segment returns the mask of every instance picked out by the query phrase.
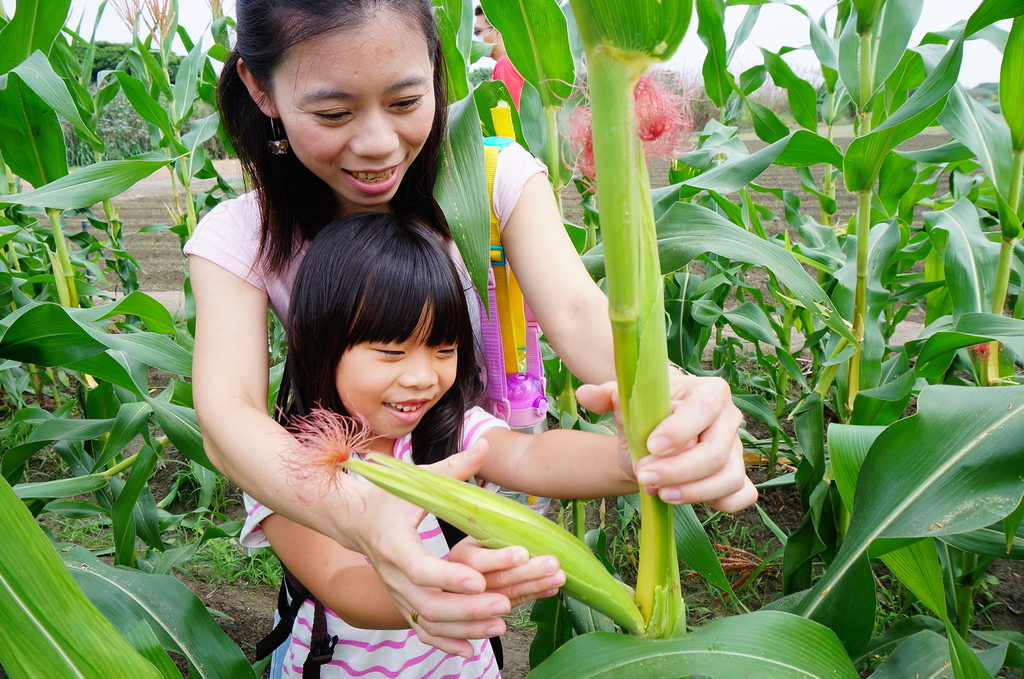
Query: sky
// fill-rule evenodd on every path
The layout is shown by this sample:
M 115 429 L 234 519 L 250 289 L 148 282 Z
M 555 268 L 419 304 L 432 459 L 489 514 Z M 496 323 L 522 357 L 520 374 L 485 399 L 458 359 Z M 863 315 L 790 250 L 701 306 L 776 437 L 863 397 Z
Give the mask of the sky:
M 762 62 L 757 46 L 776 52 L 782 46 L 800 47 L 809 44 L 807 20 L 793 9 L 779 2 L 763 6 L 756 25 L 746 45 L 738 51 L 730 68 L 736 73 Z M 960 20 L 967 19 L 982 0 L 925 0 L 922 16 L 913 37 L 913 45 L 927 32 L 944 30 Z M 985 82 L 998 81 L 1001 53 L 987 41 L 973 40 L 966 43 L 961 82 L 969 87 Z M 698 73 L 705 54 L 704 46 L 696 36 L 696 19 L 693 20 L 689 34 L 669 64 L 686 73 Z M 211 19 L 207 0 L 179 0 L 179 21 L 193 38 L 205 32 Z M 117 42 L 129 42 L 131 35 L 109 4 L 119 0 L 110 0 L 96 31 L 96 39 Z M 76 27 L 81 20 L 83 35 L 91 34 L 100 0 L 73 0 L 69 24 Z M 787 54 L 786 59 L 801 74 L 813 70 L 817 62 L 810 49 Z M 747 9 L 746 5 L 726 8 L 726 34 L 731 38 Z M 834 4 L 834 0 L 802 0 L 800 4 L 815 18 Z M 13 12 L 17 0 L 0 0 L 9 15 Z M 222 0 L 228 14 L 234 11 L 234 0 Z M 997 24 L 1008 30 L 1009 21 Z M 209 33 L 203 43 L 210 44 Z

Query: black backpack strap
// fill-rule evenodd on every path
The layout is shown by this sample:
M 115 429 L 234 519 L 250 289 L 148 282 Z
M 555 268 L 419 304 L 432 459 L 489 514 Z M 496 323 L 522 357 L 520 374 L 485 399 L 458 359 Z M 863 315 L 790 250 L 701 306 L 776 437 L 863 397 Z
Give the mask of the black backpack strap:
M 300 608 L 307 599 L 314 603 L 313 625 L 309 655 L 303 665 L 303 679 L 318 679 L 320 675 L 320 668 L 331 661 L 338 638 L 327 634 L 326 617 L 323 604 L 312 595 L 309 591 L 287 568 L 283 567 L 284 576 L 278 599 L 278 611 L 280 619 L 274 629 L 257 644 L 256 653 L 258 660 L 267 657 L 290 637 L 292 633 L 295 619 Z
M 282 644 L 288 639 L 292 632 L 293 625 L 299 609 L 305 600 L 312 597 L 308 590 L 284 567 L 284 575 L 278 597 L 278 609 L 279 621 L 272 631 L 259 641 L 256 647 L 256 660 L 262 659 L 270 655 Z
M 314 600 L 314 618 L 311 635 L 310 651 L 303 665 L 302 679 L 319 679 L 321 667 L 332 660 L 334 649 L 338 641 L 338 637 L 327 634 L 326 617 L 323 604 L 318 600 Z

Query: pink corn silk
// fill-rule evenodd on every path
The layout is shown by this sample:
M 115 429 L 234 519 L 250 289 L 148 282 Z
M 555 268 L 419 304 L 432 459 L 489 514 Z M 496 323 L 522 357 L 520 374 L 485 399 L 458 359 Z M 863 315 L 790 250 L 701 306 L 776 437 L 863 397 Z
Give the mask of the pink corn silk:
M 366 452 L 370 442 L 376 438 L 365 419 L 341 415 L 327 409 L 315 408 L 307 416 L 295 416 L 289 420 L 288 429 L 298 444 L 284 453 L 284 464 L 291 476 L 304 485 L 308 484 L 319 489 L 317 499 L 321 498 L 337 486 L 339 475 L 345 470 L 341 465 L 349 459 L 352 454 Z
M 694 128 L 690 105 L 691 94 L 685 90 L 678 94 L 670 91 L 660 84 L 650 75 L 644 75 L 638 82 L 634 90 L 638 133 L 646 155 L 669 160 L 686 144 Z M 566 136 L 575 159 L 568 164 L 583 176 L 583 180 L 590 190 L 594 190 L 595 169 L 593 151 L 593 128 L 590 106 L 580 105 L 573 110 L 568 118 Z M 586 100 L 586 85 L 579 85 L 578 96 Z

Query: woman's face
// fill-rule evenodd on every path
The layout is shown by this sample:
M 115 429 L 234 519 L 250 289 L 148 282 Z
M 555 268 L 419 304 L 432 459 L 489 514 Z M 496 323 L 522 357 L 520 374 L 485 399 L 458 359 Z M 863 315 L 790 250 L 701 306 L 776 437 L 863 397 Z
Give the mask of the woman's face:
M 386 208 L 431 131 L 435 108 L 432 67 L 425 38 L 405 17 L 382 13 L 358 28 L 325 34 L 289 49 L 260 105 L 265 114 L 281 118 L 292 151 L 304 165 L 332 188 L 340 206 L 340 214 Z

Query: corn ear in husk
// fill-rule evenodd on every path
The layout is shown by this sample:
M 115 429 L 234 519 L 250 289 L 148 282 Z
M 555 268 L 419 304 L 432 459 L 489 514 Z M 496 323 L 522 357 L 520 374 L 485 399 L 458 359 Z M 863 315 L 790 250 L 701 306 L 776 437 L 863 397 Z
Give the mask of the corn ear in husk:
M 554 523 L 540 516 L 526 506 L 477 487 L 383 455 L 369 454 L 365 460 L 350 458 L 342 466 L 390 492 L 430 512 L 468 534 L 487 547 L 496 548 L 521 545 L 533 556 L 552 555 L 558 558 L 567 579 L 561 591 L 606 615 L 631 634 L 640 635 L 644 630 L 644 622 L 634 602 L 632 589 L 612 576 L 591 552 L 579 541 Z

